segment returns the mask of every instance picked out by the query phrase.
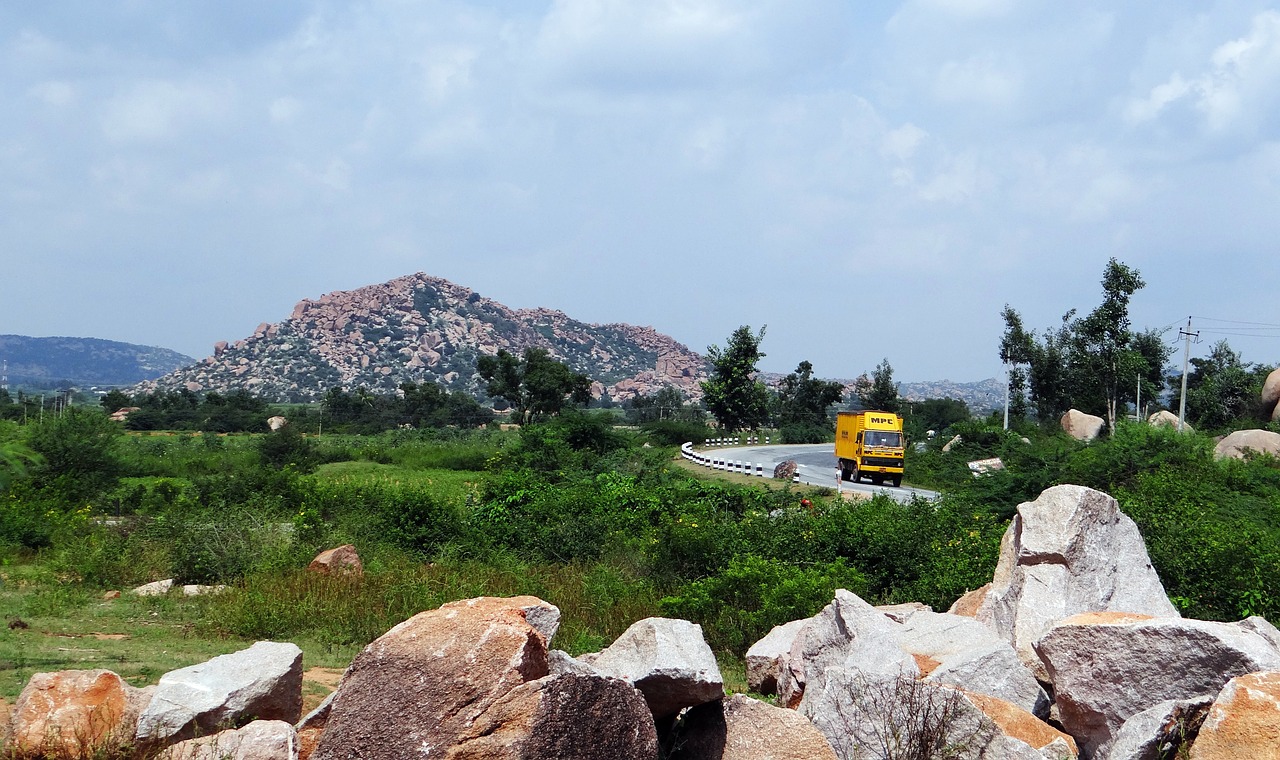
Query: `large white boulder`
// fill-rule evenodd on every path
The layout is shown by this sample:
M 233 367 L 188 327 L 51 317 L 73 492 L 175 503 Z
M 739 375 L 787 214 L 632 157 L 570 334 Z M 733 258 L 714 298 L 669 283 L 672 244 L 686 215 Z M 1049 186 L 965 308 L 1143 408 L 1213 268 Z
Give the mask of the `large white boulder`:
M 1260 398 L 1264 411 L 1270 414 L 1273 420 L 1277 419 L 1277 408 L 1280 408 L 1280 367 L 1269 373 L 1262 386 Z
M 984 625 L 969 617 L 928 611 L 918 611 L 905 619 L 899 632 L 898 643 L 903 650 L 913 656 L 924 680 L 928 682 L 953 685 L 968 691 L 994 696 L 1014 704 L 1026 711 L 1044 717 L 1049 710 L 1049 698 L 1032 673 L 1021 661 L 1009 642 Z
M 1094 440 L 1100 433 L 1105 423 L 1103 418 L 1085 413 L 1075 409 L 1070 409 L 1060 417 L 1060 426 L 1066 433 L 1077 440 L 1086 442 Z
M 1077 756 L 1071 739 L 1010 704 L 991 697 L 967 694 L 960 689 L 902 677 L 869 676 L 842 667 L 831 667 L 822 682 L 807 691 L 799 709 L 827 739 L 840 760 L 863 760 L 868 758 L 933 757 L 938 747 L 945 747 L 951 760 L 1066 760 Z M 988 710 L 1000 716 L 997 721 Z
M 1259 429 L 1233 431 L 1215 446 L 1214 454 L 1217 459 L 1231 458 L 1244 459 L 1251 452 L 1255 454 L 1267 454 L 1280 458 L 1280 433 Z
M 282 720 L 291 725 L 300 718 L 302 705 L 302 651 L 295 645 L 290 643 L 258 642 L 246 649 L 213 658 L 203 663 L 172 671 L 161 676 L 151 700 L 139 718 L 136 736 L 141 743 L 170 743 L 214 730 L 250 717 L 266 720 Z
M 895 678 L 902 675 L 913 679 L 920 673 L 914 659 L 898 646 L 899 624 L 851 592 L 840 588 L 835 593 L 833 601 L 804 625 L 797 634 L 786 660 L 786 669 L 779 683 L 779 704 L 793 708 L 800 704 L 807 689 L 815 685 L 820 686 L 827 668 L 845 667 L 870 676 Z
M 1179 419 L 1177 415 L 1168 410 L 1161 410 L 1152 414 L 1148 418 L 1148 424 L 1153 427 L 1169 427 L 1174 429 L 1178 429 Z M 1182 426 L 1182 431 L 1189 433 L 1194 432 L 1192 426 L 1184 420 Z
M 663 618 L 647 618 L 633 624 L 608 647 L 594 656 L 581 658 L 601 673 L 618 678 L 634 686 L 643 694 L 656 719 L 671 716 L 683 709 L 721 698 L 724 694 L 723 681 L 714 654 L 703 638 L 701 626 L 684 620 Z
M 1231 677 L 1280 667 L 1280 650 L 1256 630 L 1239 624 L 1168 618 L 1158 618 L 1122 613 L 1087 613 L 1063 620 L 1035 645 L 1053 681 L 1057 713 L 1065 730 L 1075 737 L 1086 757 L 1106 757 L 1123 724 L 1139 713 L 1168 700 L 1187 700 L 1216 695 Z
M 993 580 L 977 611 L 977 619 L 1008 639 L 1022 660 L 1042 681 L 1046 673 L 1032 645 L 1059 621 L 1081 612 L 1120 611 L 1179 618 L 1150 562 L 1142 537 L 1133 521 L 1121 512 L 1116 501 L 1105 493 L 1081 486 L 1061 485 L 1047 489 L 1034 501 L 1018 505 L 1017 512 L 1002 540 L 1000 556 Z
M 775 694 L 785 666 L 786 658 L 800 629 L 807 623 L 807 619 L 801 619 L 776 626 L 764 637 L 750 647 L 745 656 L 748 686 L 752 691 L 762 694 Z

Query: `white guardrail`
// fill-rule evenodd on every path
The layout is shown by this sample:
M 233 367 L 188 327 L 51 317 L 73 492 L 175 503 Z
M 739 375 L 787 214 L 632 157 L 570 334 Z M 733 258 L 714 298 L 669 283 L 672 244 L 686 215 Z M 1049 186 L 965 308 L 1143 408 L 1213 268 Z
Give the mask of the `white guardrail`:
M 713 452 L 705 454 L 694 450 L 692 441 L 681 445 L 682 456 L 692 462 L 713 469 L 750 476 L 769 477 L 773 476 L 773 465 L 766 468 L 764 464 L 735 460 L 731 460 L 716 456 Z M 739 446 L 744 444 L 742 440 L 717 438 L 718 439 L 706 439 L 706 446 Z M 746 445 L 754 445 L 759 441 L 753 436 L 745 440 Z M 792 478 L 792 483 L 800 483 L 798 471 Z M 770 443 L 767 435 L 764 439 L 765 444 Z

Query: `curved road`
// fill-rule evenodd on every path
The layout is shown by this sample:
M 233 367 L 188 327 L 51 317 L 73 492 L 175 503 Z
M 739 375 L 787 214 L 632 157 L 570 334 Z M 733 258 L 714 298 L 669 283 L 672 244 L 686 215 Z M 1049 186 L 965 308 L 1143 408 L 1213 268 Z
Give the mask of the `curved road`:
M 771 471 L 776 464 L 790 459 L 797 461 L 797 471 L 802 482 L 812 485 L 830 487 L 836 487 L 836 460 L 832 443 L 819 444 L 789 445 L 773 445 L 701 449 L 700 453 L 708 456 L 765 465 L 767 471 Z M 843 481 L 840 485 L 842 491 L 853 491 L 871 495 L 883 493 L 901 502 L 909 502 L 914 495 L 924 499 L 932 499 L 938 496 L 937 492 L 909 487 L 876 486 L 865 482 L 857 483 Z

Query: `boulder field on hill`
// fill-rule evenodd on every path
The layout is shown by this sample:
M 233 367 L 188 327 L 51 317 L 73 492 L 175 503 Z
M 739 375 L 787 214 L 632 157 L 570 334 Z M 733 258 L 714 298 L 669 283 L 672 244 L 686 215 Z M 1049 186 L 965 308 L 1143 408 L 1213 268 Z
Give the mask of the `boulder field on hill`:
M 108 671 L 67 671 L 34 675 L 12 711 L 6 749 L 14 756 L 88 756 L 124 746 L 167 760 L 425 760 L 586 760 L 622 758 L 688 760 L 877 760 L 936 757 L 964 760 L 1122 760 L 1280 758 L 1280 631 L 1258 616 L 1232 623 L 1182 619 L 1166 597 L 1135 526 L 1105 493 L 1077 486 L 1057 486 L 1019 507 L 1004 539 L 992 583 L 962 598 L 945 614 L 916 603 L 877 607 L 843 589 L 815 616 L 780 625 L 747 652 L 748 685 L 760 694 L 776 694 L 776 703 L 726 693 L 716 659 L 694 622 L 662 618 L 639 620 L 603 651 L 574 657 L 550 647 L 561 618 L 556 606 L 534 597 L 468 599 L 420 613 L 389 630 L 358 653 L 335 690 L 313 713 L 301 718 L 301 654 L 293 644 L 266 642 L 164 675 L 156 686 L 136 690 Z

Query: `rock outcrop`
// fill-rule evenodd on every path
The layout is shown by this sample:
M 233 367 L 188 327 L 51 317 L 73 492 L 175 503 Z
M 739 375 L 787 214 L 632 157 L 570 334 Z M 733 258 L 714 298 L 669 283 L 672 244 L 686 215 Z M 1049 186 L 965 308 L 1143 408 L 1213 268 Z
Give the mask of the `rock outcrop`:
M 688 621 L 663 618 L 647 618 L 633 624 L 608 647 L 597 654 L 582 658 L 598 671 L 631 684 L 643 694 L 654 716 L 659 719 L 672 716 L 682 709 L 718 699 L 723 696 L 723 681 L 714 654 L 703 638 L 701 627 Z
M 1094 440 L 1098 436 L 1105 425 L 1105 420 L 1099 417 L 1085 413 L 1075 409 L 1070 409 L 1060 417 L 1060 425 L 1064 432 L 1077 440 L 1086 442 Z
M 837 760 L 837 756 L 821 732 L 809 721 L 794 711 L 776 707 L 741 694 L 722 701 L 718 700 L 693 708 L 683 716 L 670 760 L 819 760 Z
M 345 673 L 329 713 L 325 729 L 312 756 L 314 760 L 342 760 L 353 757 L 376 758 L 420 758 L 424 747 L 439 750 L 455 745 L 493 704 L 519 685 L 548 676 L 547 638 L 526 620 L 525 607 L 550 606 L 532 597 L 518 597 L 508 600 L 485 598 L 449 604 L 417 615 L 395 626 L 360 652 Z
M 8 749 L 20 754 L 43 755 L 54 757 L 90 757 L 115 744 L 132 740 L 140 713 L 152 691 L 136 689 L 109 670 L 76 670 L 34 674 L 19 696 L 10 715 Z
M 1273 670 L 1237 676 L 1231 679 L 1217 696 L 1206 716 L 1190 753 L 1191 760 L 1223 760 L 1243 758 L 1254 760 L 1277 760 L 1280 756 L 1280 673 Z
M 1265 454 L 1280 458 L 1280 434 L 1266 430 L 1256 429 L 1234 431 L 1217 443 L 1214 450 L 1215 458 L 1220 459 L 1228 458 L 1243 459 L 1250 455 Z
M 776 693 L 779 681 L 783 676 L 787 656 L 800 629 L 806 624 L 807 620 L 796 620 L 773 628 L 767 635 L 749 648 L 745 656 L 748 686 L 752 691 L 767 695 Z
M 167 748 L 158 755 L 159 760 L 297 760 L 299 756 L 298 738 L 293 726 L 282 720 L 256 720 L 238 729 L 229 729 L 206 736 L 185 740 Z
M 1177 430 L 1179 423 L 1178 416 L 1169 410 L 1161 410 L 1152 414 L 1148 418 L 1148 424 L 1154 427 L 1169 427 Z M 1194 430 L 1191 425 L 1184 420 L 1182 427 L 1183 432 L 1192 433 Z
M 1058 716 L 1065 730 L 1076 738 L 1087 757 L 1106 756 L 1122 725 L 1132 717 L 1167 700 L 1188 700 L 1217 694 L 1231 677 L 1280 668 L 1280 651 L 1262 635 L 1239 624 L 1164 618 L 1118 613 L 1086 613 L 1063 620 L 1034 646 L 1044 663 L 1054 687 Z
M 308 571 L 326 575 L 336 575 L 352 577 L 359 577 L 363 575 L 363 565 L 354 545 L 347 544 L 320 552 L 308 565 Z
M 1083 486 L 1063 485 L 1047 489 L 1035 501 L 1022 503 L 1002 540 L 1000 556 L 992 584 L 978 609 L 977 619 L 1008 639 L 1023 661 L 1043 680 L 1046 673 L 1032 645 L 1058 621 L 1082 612 L 1117 611 L 1176 618 L 1180 615 L 1169 601 L 1149 559 L 1140 532 L 1109 495 Z
M 657 760 L 658 742 L 653 718 L 643 697 L 635 688 L 616 678 L 572 675 L 548 676 L 517 686 L 486 709 L 442 756 L 448 760 L 594 760 L 598 758 L 635 758 L 639 760 Z
M 1260 400 L 1264 413 L 1268 414 L 1273 422 L 1280 418 L 1280 367 L 1269 373 L 1263 384 L 1260 395 Z
M 214 658 L 206 662 L 166 673 L 158 682 L 155 693 L 138 720 L 137 739 L 144 744 L 169 743 L 203 734 L 251 717 L 266 720 L 282 720 L 291 725 L 300 718 L 302 705 L 302 652 L 296 645 L 288 643 L 258 642 L 246 649 Z
M 276 401 L 318 400 L 329 388 L 340 387 L 352 392 L 357 386 L 392 394 L 404 383 L 437 382 L 449 389 L 477 394 L 484 389 L 475 369 L 475 357 L 506 350 L 518 355 L 528 348 L 546 348 L 554 358 L 600 382 L 592 391 L 617 401 L 675 386 L 691 399 L 701 398 L 700 382 L 707 377 L 706 359 L 653 328 L 619 324 L 587 324 L 550 309 L 515 310 L 445 280 L 420 273 L 349 291 L 338 291 L 298 303 L 289 317 L 278 323 L 260 325 L 250 337 L 215 344 L 213 356 L 135 387 L 134 391 L 189 389 L 195 392 L 245 390 Z

